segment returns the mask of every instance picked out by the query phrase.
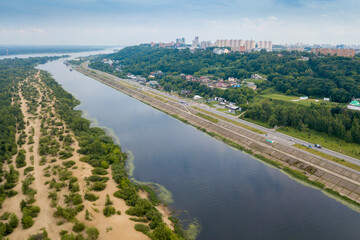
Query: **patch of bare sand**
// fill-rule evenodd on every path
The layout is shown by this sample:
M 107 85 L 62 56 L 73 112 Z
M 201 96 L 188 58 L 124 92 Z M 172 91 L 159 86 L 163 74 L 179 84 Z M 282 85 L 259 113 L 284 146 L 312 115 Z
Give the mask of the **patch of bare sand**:
M 126 215 L 125 212 L 129 207 L 126 204 L 124 200 L 114 197 L 112 194 L 118 190 L 117 185 L 110 175 L 107 176 L 111 179 L 108 180 L 106 189 L 98 193 L 93 193 L 101 197 L 96 201 L 95 205 L 91 202 L 85 200 L 85 207 L 93 217 L 91 221 L 85 220 L 85 212 L 79 213 L 79 219 L 86 222 L 86 224 L 98 228 L 100 235 L 99 239 L 110 240 L 119 240 L 117 239 L 127 240 L 140 239 L 138 240 L 146 239 L 150 239 L 145 235 L 135 230 L 134 227 L 136 222 L 129 220 L 130 216 Z M 121 216 L 116 214 L 112 216 L 108 217 L 104 216 L 102 211 L 105 206 L 107 193 L 113 203 L 112 207 L 113 206 L 116 210 L 121 212 Z M 98 209 L 99 212 L 97 212 L 93 209 Z

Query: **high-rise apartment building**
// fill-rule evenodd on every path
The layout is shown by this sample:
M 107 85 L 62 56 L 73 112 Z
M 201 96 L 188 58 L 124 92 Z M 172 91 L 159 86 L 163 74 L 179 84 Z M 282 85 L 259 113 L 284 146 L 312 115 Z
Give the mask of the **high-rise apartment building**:
M 185 44 L 185 38 L 177 38 L 176 41 L 177 44 Z
M 315 48 L 311 49 L 311 52 L 317 55 L 319 54 L 326 55 L 330 54 L 331 56 L 335 55 L 345 57 L 354 57 L 355 53 L 355 50 L 353 49 L 339 49 L 321 48 Z
M 245 41 L 245 49 L 246 51 L 250 51 L 254 49 L 255 49 L 256 45 L 256 42 L 253 40 L 249 40 Z
M 199 38 L 200 37 L 196 36 L 193 41 L 192 44 L 193 47 L 198 47 L 199 45 Z
M 244 40 L 238 39 L 234 39 L 228 40 L 229 39 L 225 40 L 216 40 L 215 46 L 216 45 L 218 47 L 237 47 L 244 46 L 245 44 Z
M 231 51 L 251 51 L 256 48 L 256 42 L 253 40 L 247 40 L 245 41 L 240 39 L 236 39 L 234 40 L 217 40 L 215 44 L 217 48 L 218 47 L 229 47 L 233 50 Z M 272 42 L 270 41 L 259 41 L 258 44 L 258 48 L 260 49 L 264 49 L 268 51 L 272 51 Z
M 257 48 L 260 49 L 265 49 L 267 51 L 272 51 L 272 42 L 270 41 L 259 41 L 258 44 Z
M 201 48 L 204 49 L 211 47 L 213 47 L 213 43 L 210 41 L 202 41 L 200 45 Z

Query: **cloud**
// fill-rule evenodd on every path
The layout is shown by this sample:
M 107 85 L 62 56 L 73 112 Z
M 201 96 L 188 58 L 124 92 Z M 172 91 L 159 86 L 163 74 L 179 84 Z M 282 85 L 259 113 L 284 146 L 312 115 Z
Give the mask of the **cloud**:
M 101 44 L 134 43 L 150 41 L 171 41 L 180 36 L 185 36 L 188 40 L 198 35 L 203 39 L 215 40 L 219 38 L 234 38 L 271 40 L 278 42 L 357 42 L 360 37 L 356 30 L 351 36 L 351 29 L 358 29 L 360 1 L 350 0 L 261 0 L 254 1 L 244 0 L 152 0 L 32 0 L 30 4 L 28 0 L 12 0 L 5 4 L 0 2 L 0 22 L 4 29 L 0 33 L 0 43 L 18 42 L 29 43 L 59 43 Z

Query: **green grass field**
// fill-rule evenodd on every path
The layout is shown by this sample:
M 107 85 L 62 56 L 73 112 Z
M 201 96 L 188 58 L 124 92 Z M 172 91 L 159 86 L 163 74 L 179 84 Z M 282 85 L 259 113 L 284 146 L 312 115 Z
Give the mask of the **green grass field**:
M 314 144 L 319 144 L 323 146 L 324 147 L 343 154 L 359 159 L 360 159 L 360 145 L 355 143 L 348 143 L 344 141 L 334 137 L 328 136 L 327 134 L 318 132 L 313 130 L 309 130 L 309 132 L 305 132 L 299 131 L 295 129 L 287 127 L 283 127 L 276 130 L 277 131 L 297 138 L 310 142 Z

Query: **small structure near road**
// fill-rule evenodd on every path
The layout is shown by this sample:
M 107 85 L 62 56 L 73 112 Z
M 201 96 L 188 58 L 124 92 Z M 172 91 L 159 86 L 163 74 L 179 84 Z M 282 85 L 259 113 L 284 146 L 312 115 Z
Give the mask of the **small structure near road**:
M 156 81 L 149 81 L 148 83 L 151 87 L 156 88 L 154 87 L 158 87 L 158 82 Z
M 198 96 L 200 95 L 196 95 L 192 98 L 195 100 L 199 100 L 203 98 L 204 97 Z
M 357 99 L 353 98 L 353 99 L 347 106 L 348 109 L 360 111 L 360 99 Z
M 232 104 L 228 104 L 230 105 L 227 105 L 224 107 L 228 108 L 230 113 L 236 113 L 234 112 L 240 110 L 241 112 L 241 109 L 239 107 Z

